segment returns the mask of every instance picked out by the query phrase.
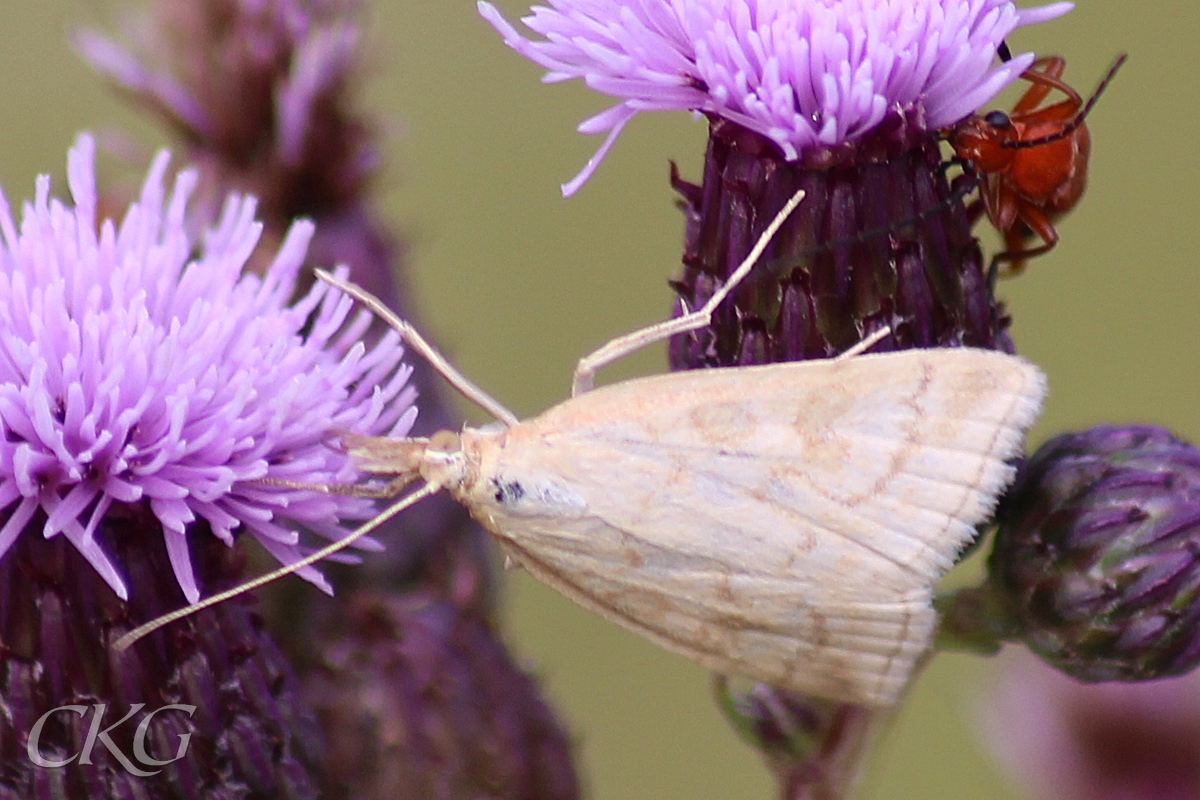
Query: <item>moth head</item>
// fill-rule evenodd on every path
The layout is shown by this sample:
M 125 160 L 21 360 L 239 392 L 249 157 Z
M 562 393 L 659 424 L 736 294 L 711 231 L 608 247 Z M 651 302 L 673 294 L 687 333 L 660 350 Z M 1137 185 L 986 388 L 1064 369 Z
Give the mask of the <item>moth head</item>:
M 443 430 L 434 434 L 429 438 L 421 456 L 419 468 L 421 476 L 427 483 L 448 488 L 452 491 L 462 484 L 467 472 L 467 465 L 460 434 L 453 431 Z

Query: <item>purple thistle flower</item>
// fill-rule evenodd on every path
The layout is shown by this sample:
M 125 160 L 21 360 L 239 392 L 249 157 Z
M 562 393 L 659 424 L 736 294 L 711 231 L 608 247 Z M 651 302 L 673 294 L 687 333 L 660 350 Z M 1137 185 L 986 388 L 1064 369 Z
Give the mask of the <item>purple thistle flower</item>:
M 545 40 L 529 40 L 508 23 L 489 2 L 479 2 L 479 11 L 513 49 L 548 70 L 547 83 L 581 77 L 591 88 L 622 100 L 578 125 L 580 133 L 608 133 L 607 138 L 579 175 L 563 186 L 564 195 L 571 195 L 590 177 L 627 122 L 642 110 L 689 110 L 737 124 L 773 142 L 787 161 L 795 161 L 813 147 L 832 147 L 857 140 L 895 113 L 918 119 L 927 131 L 948 125 L 979 109 L 1031 64 L 1035 55 L 1026 52 L 993 69 L 992 60 L 998 45 L 1018 27 L 1058 17 L 1073 6 L 1065 1 L 1023 11 L 1007 0 L 957 0 L 805 2 L 779 0 L 552 0 L 552 7 L 536 6 L 522 22 Z
M 119 39 L 82 31 L 75 40 L 84 57 L 138 105 L 160 121 L 200 170 L 200 198 L 221 198 L 232 188 L 259 196 L 266 244 L 281 238 L 296 215 L 311 217 L 317 229 L 308 251 L 313 265 L 346 264 L 352 278 L 410 321 L 414 318 L 402 285 L 403 247 L 372 205 L 378 166 L 377 125 L 358 106 L 365 5 L 359 0 L 150 0 L 135 13 Z M 326 569 L 338 592 L 332 599 L 285 585 L 274 586 L 264 604 L 270 629 L 299 672 L 301 692 L 321 718 L 321 731 L 336 752 L 320 781 L 325 797 L 418 796 L 435 778 L 453 786 L 474 781 L 512 797 L 577 795 L 565 737 L 549 722 L 543 729 L 507 736 L 515 721 L 549 716 L 531 681 L 508 693 L 510 702 L 493 727 L 479 724 L 477 715 L 459 713 L 461 703 L 409 702 L 403 674 L 480 673 L 479 684 L 516 687 L 519 671 L 481 620 L 492 606 L 490 566 L 483 533 L 461 506 L 445 495 L 424 501 L 377 532 L 388 551 L 353 569 Z M 410 628 L 353 624 L 363 604 L 403 605 L 416 584 L 452 603 L 459 617 L 477 622 L 470 647 L 457 646 L 458 624 L 432 628 L 447 639 L 442 649 L 385 641 L 388 636 L 405 636 Z M 454 428 L 460 421 L 445 400 L 441 379 L 419 359 L 411 380 L 421 396 L 421 415 L 413 434 Z M 397 738 L 421 742 L 425 730 L 439 730 L 454 740 L 455 748 L 434 748 L 409 760 L 390 758 Z M 347 650 L 387 656 L 363 659 L 329 681 L 325 669 Z M 388 756 L 378 769 L 347 766 L 346 751 L 361 759 L 380 752 Z M 565 789 L 538 795 L 524 789 L 528 782 Z M 511 765 L 523 763 L 541 776 L 512 776 Z M 370 342 L 387 328 L 376 323 L 365 335 Z M 482 667 L 474 652 L 481 648 L 494 656 Z M 497 769 L 479 769 L 478 753 Z M 457 747 L 464 758 L 444 758 Z
M 359 30 L 353 19 L 361 0 L 282 0 L 266 3 L 253 0 L 153 0 L 144 16 L 130 14 L 125 23 L 127 45 L 89 29 L 76 32 L 75 45 L 91 64 L 171 128 L 189 149 L 188 158 L 202 169 L 203 185 L 211 197 L 222 197 L 230 182 L 259 198 L 268 219 L 316 216 L 341 210 L 359 200 L 380 159 L 370 139 L 371 125 L 353 110 L 351 85 L 358 65 Z
M 19 231 L 0 195 L 0 492 L 0 556 L 23 534 L 67 538 L 123 600 L 129 597 L 128 580 L 95 538 L 98 524 L 117 505 L 146 504 L 160 524 L 175 577 L 189 601 L 200 594 L 185 531 L 199 519 L 226 545 L 242 527 L 283 563 L 304 556 L 296 525 L 334 539 L 345 534 L 336 520 L 369 516 L 373 505 L 365 499 L 265 485 L 261 478 L 321 483 L 353 481 L 353 465 L 329 440 L 338 431 L 405 433 L 416 416 L 395 336 L 386 337 L 368 351 L 358 340 L 370 321 L 361 313 L 352 317 L 350 301 L 320 285 L 288 307 L 313 229 L 310 222 L 295 223 L 263 277 L 241 272 L 261 233 L 252 198 L 232 196 L 217 223 L 198 243 L 188 230 L 188 201 L 198 179 L 195 171 L 180 172 L 169 195 L 164 188 L 167 153 L 156 158 L 140 194 L 120 223 L 97 221 L 92 138 L 83 134 L 69 155 L 68 181 L 75 205 L 50 198 L 49 178 L 39 178 L 36 199 L 25 206 Z M 310 570 L 305 577 L 324 587 L 320 574 Z
M 970 346 L 1013 352 L 1008 316 L 994 294 L 964 201 L 976 184 L 968 173 L 949 180 L 942 150 L 943 129 L 979 109 L 1034 62 L 1030 53 L 993 67 L 1001 45 L 1017 27 L 1058 17 L 1072 7 L 1064 2 L 1022 11 L 1006 0 L 845 0 L 553 0 L 522 20 L 541 40 L 527 39 L 485 1 L 478 8 L 511 48 L 549 70 L 546 82 L 577 78 L 620 101 L 579 126 L 580 132 L 609 134 L 595 155 L 563 191 L 570 195 L 589 178 L 626 123 L 641 110 L 689 110 L 707 116 L 710 134 L 701 179 L 694 184 L 672 169 L 672 184 L 681 197 L 686 222 L 681 276 L 670 283 L 678 295 L 673 316 L 701 307 L 719 290 L 787 200 L 803 189 L 805 199 L 779 229 L 745 282 L 715 311 L 710 326 L 671 339 L 668 358 L 673 369 L 741 366 L 835 356 L 881 328 L 889 331 L 873 350 Z M 759 685 L 730 700 L 736 721 L 768 758 L 785 798 L 841 797 L 880 718 L 870 709 L 834 706 Z
M 317 227 L 308 248 L 310 264 L 327 268 L 344 263 L 352 279 L 411 321 L 414 316 L 398 286 L 404 254 L 402 245 L 371 205 L 381 159 L 376 141 L 379 127 L 358 103 L 364 4 L 359 0 L 150 0 L 122 18 L 121 37 L 83 28 L 73 36 L 80 54 L 140 109 L 159 122 L 200 175 L 196 196 L 197 216 L 213 215 L 230 190 L 255 195 L 265 232 L 251 263 L 256 272 L 297 216 L 311 218 Z M 400 535 L 380 534 L 390 542 L 385 560 L 376 558 L 366 567 L 405 580 L 421 569 L 430 552 L 465 529 L 482 541 L 483 534 L 450 498 L 434 498 L 387 528 L 404 528 Z M 460 420 L 448 409 L 438 377 L 418 359 L 411 382 L 423 399 L 415 433 L 425 434 L 455 426 Z M 366 333 L 367 342 L 383 332 L 377 324 Z

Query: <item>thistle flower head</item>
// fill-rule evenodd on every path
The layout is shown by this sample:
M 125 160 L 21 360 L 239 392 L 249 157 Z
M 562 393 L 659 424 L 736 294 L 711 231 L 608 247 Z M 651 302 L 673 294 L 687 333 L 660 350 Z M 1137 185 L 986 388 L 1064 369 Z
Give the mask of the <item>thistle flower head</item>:
M 1200 663 L 1200 450 L 1160 428 L 1149 426 L 1101 426 L 1057 436 L 1042 446 L 1023 467 L 998 512 L 999 530 L 989 564 L 991 589 L 1016 636 L 1049 663 L 1080 680 L 1139 680 L 1179 674 Z
M 336 520 L 366 516 L 369 501 L 265 484 L 263 478 L 309 483 L 345 482 L 355 475 L 347 456 L 328 441 L 339 431 L 403 433 L 416 415 L 395 336 L 368 350 L 357 341 L 369 320 L 351 313 L 351 302 L 320 284 L 289 307 L 313 225 L 296 222 L 263 277 L 241 271 L 261 235 L 253 198 L 230 196 L 216 225 L 197 242 L 188 231 L 189 196 L 198 180 L 195 171 L 180 172 L 170 193 L 163 186 L 169 156 L 160 153 L 123 221 L 97 220 L 92 137 L 83 135 L 68 156 L 68 183 L 74 204 L 51 198 L 49 178 L 39 178 L 35 200 L 24 206 L 19 229 L 0 194 L 0 557 L 25 530 L 68 539 L 123 600 L 129 595 L 124 577 L 95 536 L 100 522 L 115 504 L 146 504 L 160 523 L 176 579 L 189 600 L 199 595 L 185 536 L 190 524 L 199 521 L 227 544 L 242 527 L 283 563 L 302 557 L 297 524 L 333 538 L 344 534 Z
M 164 124 L 187 147 L 187 158 L 201 170 L 201 193 L 222 194 L 231 185 L 258 196 L 268 225 L 303 215 L 320 217 L 343 210 L 360 199 L 380 159 L 371 140 L 372 124 L 355 110 L 352 89 L 358 68 L 361 0 L 153 0 L 122 11 L 122 36 L 112 37 L 87 28 L 74 32 L 75 45 L 86 60 Z
M 797 160 L 808 148 L 846 143 L 874 129 L 890 115 L 902 115 L 931 130 L 953 123 L 982 106 L 1033 62 L 1033 54 L 1022 54 L 993 69 L 992 63 L 1001 42 L 1017 27 L 1057 17 L 1073 7 L 1065 1 L 1023 11 L 1007 0 L 634 0 L 552 0 L 551 7 L 537 6 L 521 22 L 545 39 L 529 40 L 508 23 L 490 3 L 479 2 L 480 13 L 500 32 L 508 46 L 547 69 L 546 82 L 581 78 L 593 89 L 621 99 L 617 104 L 579 124 L 580 133 L 608 133 L 607 139 L 579 175 L 563 187 L 570 194 L 588 179 L 625 124 L 641 110 L 690 110 L 736 123 L 773 141 L 787 160 Z

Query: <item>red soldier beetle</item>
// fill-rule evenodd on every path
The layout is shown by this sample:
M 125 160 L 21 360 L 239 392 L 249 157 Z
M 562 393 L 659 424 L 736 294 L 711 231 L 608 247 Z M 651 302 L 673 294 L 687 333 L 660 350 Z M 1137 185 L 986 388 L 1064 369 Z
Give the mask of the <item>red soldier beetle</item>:
M 1124 53 L 1116 59 L 1086 104 L 1074 89 L 1061 80 L 1066 60 L 1055 55 L 1037 60 L 1020 76 L 1031 84 L 1009 113 L 998 111 L 972 115 L 948 129 L 947 138 L 954 151 L 980 185 L 983 210 L 1004 237 L 1006 249 L 993 257 L 990 274 L 994 276 L 1000 263 L 1008 262 L 1008 275 L 1020 274 L 1028 259 L 1053 249 L 1059 238 L 1054 222 L 1077 204 L 1085 190 L 1091 138 L 1084 120 L 1127 57 Z M 1057 90 L 1067 98 L 1039 108 L 1050 92 Z M 1026 247 L 1028 238 L 1041 238 L 1041 245 Z

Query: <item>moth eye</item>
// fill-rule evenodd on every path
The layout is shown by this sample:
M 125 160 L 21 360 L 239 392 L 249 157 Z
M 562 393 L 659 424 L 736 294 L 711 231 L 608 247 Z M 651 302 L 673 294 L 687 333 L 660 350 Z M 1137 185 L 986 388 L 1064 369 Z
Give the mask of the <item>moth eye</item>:
M 493 480 L 493 485 L 495 489 L 494 497 L 497 503 L 506 504 L 513 504 L 520 500 L 525 494 L 525 491 L 519 482 L 513 481 L 502 482 L 498 480 Z

